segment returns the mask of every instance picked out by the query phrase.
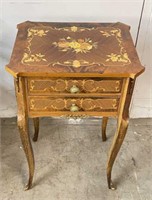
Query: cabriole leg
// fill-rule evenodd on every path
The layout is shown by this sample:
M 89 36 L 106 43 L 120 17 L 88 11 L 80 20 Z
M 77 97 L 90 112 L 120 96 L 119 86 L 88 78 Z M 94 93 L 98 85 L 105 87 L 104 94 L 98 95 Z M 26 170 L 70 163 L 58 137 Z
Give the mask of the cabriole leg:
M 106 134 L 106 130 L 108 119 L 108 117 L 103 117 L 102 120 L 102 140 L 105 141 L 107 140 Z
M 33 140 L 35 143 L 38 139 L 39 129 L 39 118 L 33 118 L 34 130 L 34 135 Z
M 119 151 L 125 137 L 128 126 L 128 118 L 126 119 L 122 119 L 114 137 L 113 141 L 109 154 L 107 166 L 107 177 L 108 185 L 109 189 L 113 189 L 114 191 L 115 187 L 113 185 L 111 178 L 112 168 L 117 155 Z
M 20 136 L 23 147 L 28 163 L 29 171 L 29 179 L 27 184 L 25 188 L 25 190 L 27 190 L 31 188 L 33 179 L 34 171 L 34 157 L 32 148 L 29 135 L 28 126 L 27 120 L 23 117 L 25 116 L 18 116 L 18 126 L 20 134 Z
M 28 162 L 29 172 L 29 177 L 28 182 L 25 188 L 25 190 L 27 190 L 31 188 L 33 179 L 34 171 L 34 165 L 35 167 L 33 151 L 31 144 L 28 127 L 28 117 L 26 99 L 25 82 L 24 78 L 20 77 L 19 78 L 15 80 L 15 85 L 16 93 L 18 108 L 17 121 L 20 134 L 20 136 L 24 151 Z

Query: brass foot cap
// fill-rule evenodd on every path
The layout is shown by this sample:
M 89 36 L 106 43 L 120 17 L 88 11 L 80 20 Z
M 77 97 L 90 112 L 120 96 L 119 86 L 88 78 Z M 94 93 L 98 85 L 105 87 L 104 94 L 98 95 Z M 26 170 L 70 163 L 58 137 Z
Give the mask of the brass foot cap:
M 115 187 L 112 181 L 111 181 L 109 189 L 114 190 L 116 190 L 116 185 Z

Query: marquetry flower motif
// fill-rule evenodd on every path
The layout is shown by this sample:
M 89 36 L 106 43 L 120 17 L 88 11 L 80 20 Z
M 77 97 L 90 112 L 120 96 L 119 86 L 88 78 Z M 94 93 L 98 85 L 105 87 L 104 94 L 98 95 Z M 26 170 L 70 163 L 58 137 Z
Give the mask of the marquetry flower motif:
M 76 60 L 74 60 L 72 64 L 73 67 L 78 68 L 82 65 L 81 64 L 80 61 Z
M 68 61 L 60 62 L 55 62 L 52 64 L 53 66 L 58 65 L 67 66 L 71 67 L 71 66 L 75 68 L 78 68 L 84 66 L 89 66 L 96 65 L 100 66 L 101 64 L 100 63 L 85 61 L 87 60 L 66 60 Z
M 46 61 L 45 57 L 44 59 L 45 55 L 43 55 L 40 53 L 36 54 L 32 54 L 24 53 L 23 57 L 21 61 L 24 65 L 24 63 L 29 63 L 38 62 L 45 61 L 46 63 Z
M 38 36 L 41 37 L 47 35 L 47 32 L 49 32 L 49 30 L 44 30 L 34 29 L 30 28 L 32 29 L 28 29 L 28 37 Z
M 121 30 L 119 29 L 115 29 L 111 30 L 105 31 L 100 31 L 101 34 L 106 37 L 115 36 L 119 38 L 121 38 Z
M 130 59 L 128 58 L 128 54 L 126 53 L 120 54 L 122 55 L 118 54 L 111 53 L 110 55 L 107 55 L 108 59 L 106 59 L 106 62 L 110 61 L 115 62 L 119 62 L 130 63 Z
M 54 46 L 59 48 L 60 51 L 66 52 L 72 50 L 73 52 L 80 53 L 86 53 L 90 51 L 91 49 L 96 48 L 97 48 L 97 42 L 93 42 L 90 38 L 80 39 L 75 40 L 68 36 L 65 40 L 65 38 L 60 39 L 59 42 L 53 42 L 53 44 Z
M 78 29 L 78 27 L 74 26 L 72 26 L 71 29 L 72 32 L 76 32 Z
M 114 30 L 100 31 L 100 33 L 105 37 L 110 37 L 114 36 L 117 40 L 118 43 L 120 47 L 120 53 L 118 54 L 112 53 L 109 55 L 107 55 L 108 59 L 107 57 L 106 62 L 110 61 L 113 62 L 121 62 L 126 64 L 129 63 L 127 64 L 131 63 L 131 62 L 126 51 L 122 45 L 122 41 L 121 30 L 119 29 L 112 29 Z
M 92 28 L 87 27 L 89 28 L 85 27 L 72 26 L 70 27 L 59 27 L 61 28 L 57 27 L 51 27 L 52 30 L 64 31 L 69 32 L 77 32 L 90 31 L 95 29 L 95 27 L 90 27 Z
M 50 31 L 49 30 L 45 30 L 39 29 L 29 28 L 28 31 L 27 39 L 28 43 L 27 49 L 25 53 L 24 52 L 23 57 L 21 61 L 22 64 L 28 64 L 36 62 L 36 63 L 39 62 L 43 61 L 46 62 L 47 60 L 45 59 L 45 55 L 44 55 L 40 53 L 32 54 L 31 51 L 30 47 L 31 45 L 31 41 L 32 41 L 34 36 L 37 36 L 42 37 L 48 34 L 46 33 Z

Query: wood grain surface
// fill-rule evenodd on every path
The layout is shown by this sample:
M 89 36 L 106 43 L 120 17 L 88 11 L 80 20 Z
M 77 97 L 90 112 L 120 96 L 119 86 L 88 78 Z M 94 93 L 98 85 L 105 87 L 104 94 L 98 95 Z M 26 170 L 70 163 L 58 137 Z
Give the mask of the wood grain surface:
M 5 68 L 14 76 L 35 76 L 39 75 L 44 76 L 56 76 L 56 74 L 72 76 L 75 72 L 79 76 L 85 73 L 85 76 L 90 76 L 90 74 L 97 76 L 118 76 L 129 77 L 133 78 L 145 70 L 143 68 L 140 62 L 129 31 L 129 26 L 121 23 L 52 23 L 30 22 L 28 21 L 18 25 L 18 32 L 12 55 L 9 63 Z

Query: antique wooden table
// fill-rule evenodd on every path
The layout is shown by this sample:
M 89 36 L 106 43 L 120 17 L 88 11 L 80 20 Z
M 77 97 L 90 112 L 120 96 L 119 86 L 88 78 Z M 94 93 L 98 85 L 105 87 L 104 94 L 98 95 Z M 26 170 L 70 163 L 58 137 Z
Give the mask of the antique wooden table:
M 111 178 L 112 167 L 125 136 L 128 125 L 129 107 L 136 77 L 142 73 L 144 69 L 139 60 L 129 31 L 129 26 L 121 23 L 50 23 L 32 22 L 28 21 L 18 25 L 18 32 L 10 63 L 6 66 L 6 70 L 14 76 L 18 108 L 18 125 L 23 146 L 27 158 L 29 169 L 29 180 L 26 189 L 31 189 L 34 171 L 34 157 L 28 130 L 28 118 L 33 118 L 34 122 L 35 132 L 33 140 L 37 142 L 39 127 L 39 117 L 46 116 L 74 117 L 103 116 L 102 129 L 102 140 L 106 141 L 106 128 L 108 117 L 117 117 L 117 128 L 109 154 L 107 165 L 107 172 L 108 188 L 114 189 Z

